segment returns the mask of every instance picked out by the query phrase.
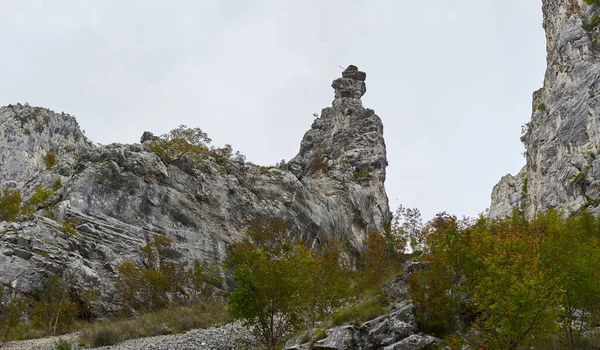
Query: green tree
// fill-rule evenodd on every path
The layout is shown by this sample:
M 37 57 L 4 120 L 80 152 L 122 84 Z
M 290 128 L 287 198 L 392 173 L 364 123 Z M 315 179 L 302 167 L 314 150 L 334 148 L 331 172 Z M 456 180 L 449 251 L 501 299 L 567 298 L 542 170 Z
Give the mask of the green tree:
M 180 256 L 172 246 L 172 240 L 166 235 L 154 235 L 152 240 L 140 250 L 140 267 L 130 261 L 124 261 L 116 267 L 118 274 L 115 285 L 117 293 L 126 306 L 136 309 L 147 308 L 151 309 L 164 307 L 171 301 L 176 293 L 183 295 L 189 283 L 190 274 L 184 263 L 179 263 L 172 261 Z
M 224 281 L 220 267 L 216 262 L 202 261 L 195 260 L 193 268 L 192 275 L 193 290 L 195 291 L 197 299 L 204 301 L 208 301 L 215 297 L 216 289 L 222 287 Z
M 504 349 L 516 349 L 552 333 L 556 323 L 556 306 L 558 302 L 559 280 L 548 275 L 541 260 L 543 235 L 532 229 L 522 213 L 515 213 L 510 219 L 493 221 L 485 225 L 483 220 L 473 228 L 475 236 L 471 250 L 480 268 L 465 277 L 472 281 L 472 299 L 475 306 L 481 313 L 477 319 L 477 327 L 483 331 L 483 338 L 485 342 Z
M 21 326 L 21 318 L 25 309 L 25 304 L 22 298 L 15 293 L 6 293 L 11 290 L 4 287 L 0 287 L 0 334 L 1 338 L 0 343 L 0 347 L 8 340 L 12 332 Z
M 66 333 L 70 330 L 78 313 L 78 306 L 71 298 L 68 290 L 69 282 L 67 276 L 61 279 L 59 276 L 54 276 L 48 279 L 45 287 L 33 303 L 33 307 L 31 311 L 31 318 L 35 326 L 44 330 L 46 334 L 55 335 Z
M 258 222 L 253 222 L 246 238 L 240 242 L 232 244 L 228 251 L 228 265 L 232 270 L 237 287 L 231 292 L 228 301 L 231 315 L 242 319 L 243 323 L 251 328 L 257 337 L 269 349 L 275 349 L 284 339 L 286 335 L 304 325 L 303 314 L 310 298 L 305 287 L 310 276 L 313 261 L 311 252 L 303 245 L 289 240 L 284 221 L 275 219 Z
M 335 236 L 324 243 L 319 249 L 312 251 L 312 259 L 310 268 L 309 277 L 303 286 L 308 294 L 308 303 L 305 308 L 305 318 L 307 325 L 312 327 L 316 326 L 318 322 L 330 316 L 350 297 L 352 273 L 350 263 L 347 258 L 348 253 L 344 247 L 342 242 L 339 236 Z
M 396 253 L 396 248 L 391 241 L 387 240 L 385 236 L 376 232 L 372 232 L 367 235 L 365 244 L 365 248 L 360 254 L 358 273 L 359 286 L 360 292 L 367 290 L 373 290 L 377 291 L 391 278 L 398 274 L 399 268 L 401 262 L 400 258 Z
M 531 229 L 537 231 L 543 238 L 541 261 L 548 278 L 559 280 L 560 287 L 558 293 L 559 300 L 560 336 L 562 342 L 561 346 L 565 348 L 584 348 L 585 335 L 594 328 L 600 314 L 600 247 L 598 239 L 600 235 L 600 219 L 586 211 L 572 216 L 565 220 L 562 213 L 554 211 L 540 213 L 533 221 Z
M 150 143 L 148 147 L 152 151 L 160 155 L 176 160 L 186 156 L 190 157 L 197 160 L 203 158 L 209 151 L 208 145 L 210 144 L 211 140 L 206 133 L 199 128 L 189 128 L 185 125 L 181 125 L 177 128 L 172 130 L 168 133 L 159 137 L 159 139 Z

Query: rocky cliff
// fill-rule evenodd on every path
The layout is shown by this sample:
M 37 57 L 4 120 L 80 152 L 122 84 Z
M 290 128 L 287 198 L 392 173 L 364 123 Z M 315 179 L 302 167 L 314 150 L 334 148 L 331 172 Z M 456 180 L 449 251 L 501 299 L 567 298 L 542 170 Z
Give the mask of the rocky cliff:
M 495 187 L 492 194 L 491 217 L 508 216 L 514 206 L 522 207 L 529 216 L 546 208 L 557 208 L 575 212 L 584 208 L 600 214 L 600 85 L 600 2 L 576 0 L 543 0 L 544 27 L 546 32 L 547 64 L 543 87 L 533 94 L 533 110 L 531 120 L 526 126 L 522 140 L 526 147 L 526 165 L 518 176 L 506 175 Z
M 228 245 L 242 236 L 252 219 L 283 218 L 290 233 L 315 246 L 334 235 L 339 235 L 355 249 L 360 249 L 368 232 L 382 232 L 390 226 L 391 218 L 385 188 L 386 151 L 381 120 L 372 110 L 362 107 L 361 98 L 366 91 L 366 74 L 351 65 L 332 85 L 336 93 L 332 107 L 324 108 L 303 138 L 298 155 L 286 164 L 275 167 L 263 167 L 246 162 L 242 156 L 218 159 L 209 155 L 200 161 L 188 158 L 170 159 L 150 151 L 151 134 L 145 133 L 140 144 L 96 146 L 86 139 L 74 118 L 37 107 L 19 105 L 0 108 L 0 186 L 4 189 L 16 189 L 21 191 L 27 212 L 15 221 L 0 223 L 0 282 L 26 292 L 35 291 L 48 276 L 69 270 L 81 288 L 91 283 L 108 292 L 114 276 L 114 266 L 124 259 L 131 258 L 156 234 L 171 236 L 182 260 L 205 259 L 221 261 Z M 51 197 L 42 202 L 32 199 L 40 189 L 52 189 Z M 56 160 L 47 162 L 50 153 Z

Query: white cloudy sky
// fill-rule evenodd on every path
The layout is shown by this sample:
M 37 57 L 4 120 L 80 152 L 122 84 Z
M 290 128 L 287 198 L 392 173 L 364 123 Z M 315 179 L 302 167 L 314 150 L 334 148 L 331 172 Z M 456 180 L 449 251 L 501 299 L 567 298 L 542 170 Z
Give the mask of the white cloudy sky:
M 89 138 L 98 143 L 137 142 L 145 129 L 159 135 L 181 124 L 202 127 L 218 145 L 230 143 L 258 164 L 273 164 L 282 158 L 291 159 L 297 152 L 302 135 L 311 126 L 313 115 L 333 100 L 332 80 L 340 75 L 340 66 L 354 64 L 368 73 L 364 106 L 374 109 L 384 122 L 389 162 L 387 187 L 392 209 L 399 204 L 420 208 L 426 218 L 442 210 L 459 215 L 475 215 L 489 206 L 491 189 L 503 174 L 517 172 L 524 163 L 519 127 L 530 119 L 532 92 L 541 87 L 545 65 L 545 44 L 539 0 L 350 0 L 238 0 L 162 1 L 0 0 L 0 105 L 23 102 L 74 114 Z

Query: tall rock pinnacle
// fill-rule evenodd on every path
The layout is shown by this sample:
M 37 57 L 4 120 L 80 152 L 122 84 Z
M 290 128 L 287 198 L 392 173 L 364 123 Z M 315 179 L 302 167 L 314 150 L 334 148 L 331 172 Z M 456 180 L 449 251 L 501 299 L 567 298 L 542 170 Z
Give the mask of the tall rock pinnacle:
M 333 81 L 332 86 L 335 90 L 335 99 L 350 98 L 359 99 L 365 94 L 366 90 L 366 86 L 365 82 L 366 78 L 366 73 L 359 71 L 357 67 L 353 65 L 349 65 L 346 69 L 342 74 L 342 78 L 339 78 Z

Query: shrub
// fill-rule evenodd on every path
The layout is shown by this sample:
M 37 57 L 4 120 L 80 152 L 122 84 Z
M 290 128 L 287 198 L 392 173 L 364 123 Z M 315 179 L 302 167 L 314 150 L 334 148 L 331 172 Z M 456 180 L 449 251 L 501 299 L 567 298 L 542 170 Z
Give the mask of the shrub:
M 57 163 L 58 165 L 58 160 L 55 154 L 51 152 L 47 152 L 45 156 L 44 157 L 44 162 L 47 170 L 51 170 Z
M 54 191 L 58 191 L 62 186 L 62 181 L 60 178 L 56 180 L 53 183 L 52 188 Z
M 192 285 L 198 299 L 204 301 L 209 301 L 215 296 L 216 288 L 222 287 L 224 281 L 220 266 L 214 262 L 202 261 L 202 262 L 195 260 L 193 268 Z
M 55 349 L 58 350 L 72 350 L 72 343 L 69 341 L 62 339 L 58 339 L 60 340 L 55 341 Z
M 361 184 L 369 177 L 370 173 L 369 169 L 368 168 L 364 168 L 363 170 L 357 171 L 354 172 L 354 176 L 356 180 L 359 184 Z
M 326 173 L 328 169 L 328 160 L 327 158 L 323 156 L 318 155 L 313 157 L 308 166 L 309 171 L 313 172 L 317 172 L 320 171 Z
M 22 199 L 21 195 L 21 191 L 16 189 L 6 189 L 1 191 L 0 200 L 0 220 L 9 221 L 14 221 L 18 217 Z
M 44 125 L 40 122 L 36 122 L 34 125 L 34 130 L 39 133 L 43 132 L 44 128 Z
M 378 291 L 399 269 L 399 264 L 402 260 L 396 260 L 395 249 L 390 247 L 384 236 L 375 232 L 368 234 L 365 244 L 366 249 L 362 251 L 360 257 L 358 274 L 359 280 L 359 287 L 361 291 L 371 290 Z
M 0 346 L 9 339 L 12 333 L 16 330 L 22 327 L 21 317 L 25 308 L 25 304 L 21 298 L 14 294 L 10 295 L 5 295 L 7 294 L 4 287 L 0 287 Z
M 120 336 L 117 331 L 110 329 L 99 329 L 96 333 L 92 335 L 92 340 L 91 344 L 93 347 L 110 346 L 117 344 L 122 341 L 121 340 Z
M 161 235 L 154 235 L 153 240 L 141 249 L 140 254 L 141 267 L 130 261 L 125 261 L 117 266 L 118 274 L 115 287 L 118 295 L 127 307 L 138 309 L 148 308 L 152 309 L 165 307 L 172 300 L 176 293 L 184 295 L 186 288 L 191 287 L 190 278 L 191 272 L 186 269 L 186 264 L 171 261 L 171 257 L 179 255 L 171 246 L 172 241 L 169 237 Z
M 547 108 L 545 103 L 541 102 L 543 103 L 539 103 L 537 107 L 537 109 L 543 112 L 544 111 L 546 111 L 546 107 Z
M 45 188 L 38 186 L 35 191 L 35 192 L 31 197 L 29 200 L 30 205 L 34 206 L 41 205 L 47 205 L 49 201 L 49 199 L 52 195 L 55 192 L 51 189 Z

